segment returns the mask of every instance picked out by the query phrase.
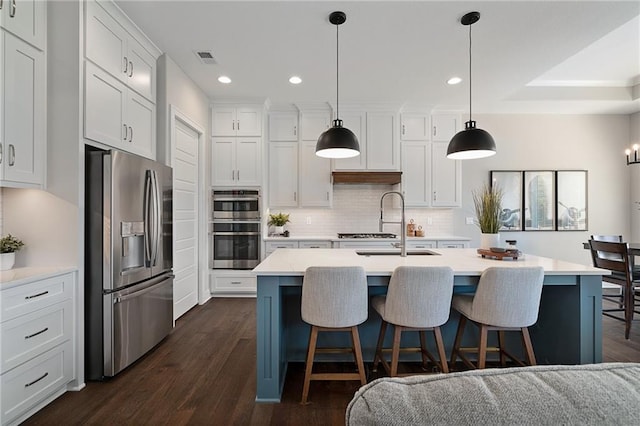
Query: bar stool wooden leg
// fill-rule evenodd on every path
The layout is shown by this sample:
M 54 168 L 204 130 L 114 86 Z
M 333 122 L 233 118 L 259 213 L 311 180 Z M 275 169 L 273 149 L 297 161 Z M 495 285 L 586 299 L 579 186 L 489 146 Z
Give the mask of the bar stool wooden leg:
M 506 357 L 504 352 L 505 344 L 505 332 L 502 330 L 498 330 L 498 342 L 500 361 L 502 367 L 506 367 Z
M 448 363 L 447 362 L 445 352 L 444 345 L 441 333 L 440 327 L 434 327 L 433 331 L 435 339 L 441 366 L 441 371 L 444 373 L 449 373 Z
M 302 399 L 301 404 L 308 404 L 307 400 L 309 391 L 310 384 L 314 358 L 317 340 L 318 333 L 318 329 L 316 326 L 312 326 L 311 331 L 309 342 L 306 364 L 304 381 Z
M 480 323 L 480 335 L 478 351 L 478 358 L 477 369 L 484 369 L 486 364 L 487 342 L 488 329 L 486 325 Z
M 398 325 L 394 325 L 394 336 L 392 350 L 392 354 L 390 374 L 391 377 L 396 377 L 397 375 L 398 362 L 399 358 L 400 346 L 401 335 L 403 327 Z
M 360 341 L 359 336 L 358 327 L 356 326 L 351 327 L 351 331 L 353 346 L 355 353 L 356 362 L 360 378 L 361 385 L 366 385 L 366 378 L 363 360 Z
M 427 368 L 428 362 L 428 358 L 426 354 L 427 349 L 426 344 L 426 331 L 424 330 L 419 330 L 418 333 L 419 333 L 420 345 L 422 361 L 422 367 L 425 371 Z
M 464 315 L 460 315 L 459 322 L 453 347 L 451 356 L 450 365 L 454 367 L 457 360 L 458 351 L 459 351 L 462 338 L 466 322 L 466 318 Z
M 531 341 L 527 326 L 521 329 L 523 343 L 525 347 L 526 352 L 527 360 L 531 366 L 537 365 L 536 360 Z
M 377 372 L 378 365 L 382 358 L 382 353 L 383 343 L 387 327 L 387 321 L 382 320 L 381 326 L 376 347 L 376 352 L 374 356 L 372 371 Z

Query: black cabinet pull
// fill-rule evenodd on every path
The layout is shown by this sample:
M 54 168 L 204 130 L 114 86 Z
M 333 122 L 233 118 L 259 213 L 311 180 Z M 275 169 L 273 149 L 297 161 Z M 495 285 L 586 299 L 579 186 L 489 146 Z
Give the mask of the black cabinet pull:
M 49 293 L 48 291 L 45 291 L 34 295 L 28 296 L 25 297 L 26 300 L 36 298 L 45 295 Z
M 48 332 L 48 327 L 46 327 L 42 330 L 37 332 L 30 335 L 25 336 L 25 339 L 29 339 L 46 332 L 47 330 Z
M 37 379 L 29 383 L 25 384 L 25 388 L 28 387 L 29 387 L 40 381 L 46 377 L 48 376 L 48 372 L 45 372 L 44 375 L 43 375 Z

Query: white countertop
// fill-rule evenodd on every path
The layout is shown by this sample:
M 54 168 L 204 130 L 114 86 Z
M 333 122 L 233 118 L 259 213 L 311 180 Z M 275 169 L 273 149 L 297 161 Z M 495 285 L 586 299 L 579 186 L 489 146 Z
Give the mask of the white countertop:
M 45 267 L 22 267 L 0 272 L 0 288 L 4 289 L 19 285 L 36 280 L 44 279 L 70 272 L 77 270 L 77 267 L 73 266 L 49 266 Z
M 339 238 L 335 235 L 313 236 L 307 236 L 293 235 L 289 237 L 273 236 L 265 236 L 264 241 L 284 241 L 288 240 L 297 241 L 332 241 L 336 242 L 343 241 L 357 241 L 361 242 L 384 241 L 400 241 L 402 237 L 392 238 Z M 471 239 L 467 237 L 434 235 L 427 235 L 423 237 L 407 237 L 407 241 L 470 241 Z
M 368 275 L 390 276 L 393 270 L 398 266 L 450 266 L 456 275 L 478 276 L 487 268 L 492 266 L 511 267 L 542 266 L 546 274 L 561 275 L 608 275 L 609 271 L 598 269 L 588 265 L 577 264 L 559 260 L 525 254 L 517 260 L 498 260 L 483 258 L 477 253 L 476 248 L 463 249 L 459 248 L 429 249 L 440 255 L 417 255 L 404 257 L 398 256 L 359 256 L 354 249 L 278 249 L 257 266 L 253 271 L 256 275 L 288 275 L 292 276 L 303 275 L 307 267 L 314 266 L 363 266 Z

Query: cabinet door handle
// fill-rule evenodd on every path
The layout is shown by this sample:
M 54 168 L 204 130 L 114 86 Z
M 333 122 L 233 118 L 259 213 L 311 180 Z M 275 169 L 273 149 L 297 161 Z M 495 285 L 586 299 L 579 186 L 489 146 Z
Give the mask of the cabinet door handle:
M 25 295 L 25 300 L 28 300 L 43 296 L 49 293 L 48 291 L 45 291 L 34 295 L 26 296 Z
M 16 0 L 12 0 L 11 3 L 10 16 L 11 18 L 15 17 L 16 11 Z
M 237 124 L 237 129 L 239 132 L 240 128 L 240 123 L 238 119 Z
M 41 330 L 30 335 L 25 336 L 25 339 L 29 339 L 46 332 L 47 330 L 48 332 L 48 327 L 45 327 L 45 328 Z
M 128 66 L 129 62 L 127 57 L 125 55 L 124 60 L 124 69 L 123 71 L 126 75 L 128 72 Z
M 14 166 L 15 162 L 15 147 L 13 144 L 9 144 L 9 160 L 8 165 L 10 166 Z
M 293 133 L 294 136 L 297 136 L 297 126 L 294 126 Z
M 232 130 L 235 130 L 235 121 L 232 121 Z
M 124 135 L 123 139 L 125 142 L 128 138 L 128 128 L 126 124 L 123 124 L 124 130 Z
M 3 0 L 0 0 L 0 11 L 2 9 L 3 5 Z
M 435 190 L 433 193 L 433 200 L 436 201 L 437 199 L 437 194 Z
M 130 132 L 129 138 L 129 142 L 132 142 L 133 134 L 133 129 L 130 125 L 129 128 L 129 134 Z
M 231 281 L 231 284 L 239 285 L 243 283 L 240 281 Z
M 436 126 L 433 126 L 432 130 L 433 136 L 436 136 L 437 131 L 436 130 Z
M 25 384 L 25 388 L 28 387 L 29 387 L 40 381 L 46 377 L 48 376 L 48 372 L 45 372 L 44 375 L 43 375 L 37 379 L 29 383 Z
M 2 164 L 3 154 L 3 146 L 4 145 L 0 144 L 0 164 Z M 0 0 L 0 5 L 2 1 L 3 0 Z
M 232 181 L 235 180 L 235 170 L 232 170 Z
M 237 179 L 239 182 L 240 178 L 240 176 L 239 178 L 240 174 L 240 172 L 241 171 L 237 170 Z
M 402 128 L 402 135 L 405 135 L 405 126 L 403 123 Z
M 130 70 L 129 77 L 132 77 L 133 76 L 134 66 L 132 62 L 130 61 L 129 60 Z

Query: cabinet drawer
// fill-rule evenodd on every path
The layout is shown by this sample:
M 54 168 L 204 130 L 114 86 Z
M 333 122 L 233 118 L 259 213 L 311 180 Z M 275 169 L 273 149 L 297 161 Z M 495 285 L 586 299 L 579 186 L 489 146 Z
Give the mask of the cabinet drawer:
M 299 248 L 332 248 L 331 243 L 330 241 L 300 241 L 299 244 Z
M 73 379 L 73 346 L 72 341 L 58 346 L 2 375 L 0 380 L 2 390 L 1 403 L 2 401 L 1 423 L 6 424 L 23 414 L 36 404 L 60 389 Z
M 266 242 L 266 252 L 272 252 L 279 248 L 298 248 L 298 242 L 296 241 L 286 241 L 282 242 Z
M 0 373 L 3 373 L 56 346 L 71 338 L 72 334 L 73 314 L 72 300 L 65 301 L 8 321 L 3 322 L 0 327 L 1 333 L 1 351 L 2 359 L 0 365 Z
M 440 248 L 464 248 L 468 247 L 468 242 L 460 241 L 438 241 L 437 243 L 437 247 Z
M 421 249 L 436 248 L 436 241 L 407 241 L 407 248 L 410 249 Z
M 358 249 L 360 248 L 364 249 L 369 248 L 389 248 L 389 249 L 393 248 L 393 244 L 401 242 L 400 240 L 392 239 L 388 239 L 388 240 L 372 242 L 358 242 L 354 241 L 350 242 L 339 242 L 339 248 L 354 248 Z
M 8 289 L 0 292 L 1 317 L 3 322 L 16 317 L 29 313 L 72 297 L 73 293 L 73 275 L 72 273 L 37 281 Z
M 242 277 L 220 276 L 212 276 L 212 287 L 211 289 L 212 293 L 255 293 L 257 290 L 257 281 L 256 277 Z

